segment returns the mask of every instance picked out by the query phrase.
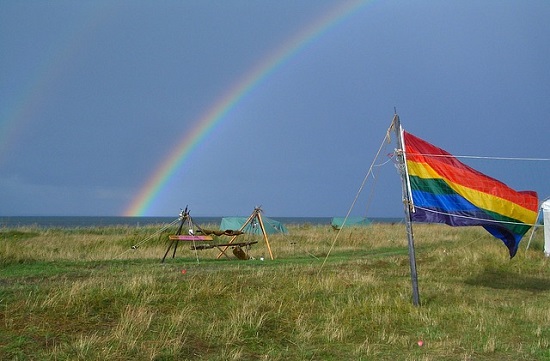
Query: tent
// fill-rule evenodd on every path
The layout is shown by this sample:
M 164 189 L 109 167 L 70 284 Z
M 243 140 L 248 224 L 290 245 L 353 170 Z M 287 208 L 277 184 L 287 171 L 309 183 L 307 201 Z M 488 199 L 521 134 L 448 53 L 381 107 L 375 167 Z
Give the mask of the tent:
M 221 222 L 220 229 L 223 230 L 240 230 L 249 218 L 247 217 L 224 217 Z M 288 231 L 284 224 L 280 222 L 270 218 L 266 217 L 262 217 L 263 222 L 266 234 L 288 233 Z M 260 235 L 263 234 L 257 221 L 253 221 L 248 223 L 242 231 L 249 234 L 256 234 Z
M 272 219 L 262 217 L 262 211 L 260 207 L 255 207 L 252 213 L 248 218 L 240 217 L 224 217 L 221 222 L 220 229 L 227 232 L 234 232 L 236 228 L 240 234 L 242 232 L 251 234 L 262 235 L 270 255 L 271 260 L 274 259 L 268 239 L 268 233 L 287 233 L 286 227 L 281 223 Z M 217 258 L 219 258 L 229 245 L 223 248 Z M 229 243 L 231 244 L 235 238 L 234 236 Z
M 550 199 L 548 199 L 542 203 L 541 207 L 543 215 L 544 233 L 544 250 L 545 256 L 549 257 L 550 255 Z
M 354 227 L 367 226 L 371 224 L 372 223 L 368 218 L 364 217 L 347 217 L 347 219 L 344 217 L 333 217 L 332 220 L 331 224 L 333 228 L 337 230 L 342 228 L 342 226 L 347 227 Z M 344 223 L 345 220 L 345 225 Z
M 526 249 L 529 249 L 532 240 L 535 232 L 538 227 L 542 226 L 544 233 L 544 253 L 546 257 L 550 257 L 550 198 L 546 198 L 540 205 L 539 213 L 537 219 L 536 225 L 533 226 L 531 234 Z

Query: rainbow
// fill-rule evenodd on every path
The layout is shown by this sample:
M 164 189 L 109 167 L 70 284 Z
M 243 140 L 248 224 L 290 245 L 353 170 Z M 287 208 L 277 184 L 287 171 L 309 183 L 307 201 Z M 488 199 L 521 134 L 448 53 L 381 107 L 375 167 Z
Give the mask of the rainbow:
M 93 33 L 94 29 L 101 27 L 106 19 L 117 9 L 110 4 L 99 6 L 93 6 L 81 13 L 81 19 L 78 13 L 74 14 L 76 26 L 68 32 L 57 37 L 55 42 L 51 43 L 41 55 L 34 68 L 27 78 L 33 81 L 20 84 L 12 92 L 7 100 L 8 105 L 0 110 L 0 164 L 9 154 L 11 149 L 23 136 L 30 121 L 40 112 L 43 105 L 47 103 L 49 94 L 56 81 L 62 74 L 83 45 L 82 39 L 85 34 Z
M 20 89 L 14 89 L 12 101 L 7 103 L 12 105 L 2 109 L 3 113 L 0 117 L 0 162 L 8 155 L 10 149 L 23 134 L 29 121 L 38 113 L 45 102 L 53 79 L 57 79 L 66 64 L 66 60 L 71 57 L 71 52 L 78 47 L 73 45 L 77 36 L 73 35 L 69 35 L 64 38 L 58 40 L 58 44 L 52 44 L 53 49 L 43 55 L 46 60 L 40 63 L 29 77 L 32 81 L 20 87 Z M 60 49 L 66 49 L 62 52 Z
M 236 105 L 261 82 L 272 74 L 289 59 L 313 41 L 347 18 L 366 4 L 369 0 L 358 0 L 340 4 L 323 16 L 310 24 L 261 61 L 242 78 L 225 92 L 210 109 L 199 118 L 190 132 L 186 134 L 183 138 L 158 167 L 123 213 L 124 216 L 142 216 L 147 213 L 153 201 L 179 167 L 183 164 L 196 147 L 200 144 Z

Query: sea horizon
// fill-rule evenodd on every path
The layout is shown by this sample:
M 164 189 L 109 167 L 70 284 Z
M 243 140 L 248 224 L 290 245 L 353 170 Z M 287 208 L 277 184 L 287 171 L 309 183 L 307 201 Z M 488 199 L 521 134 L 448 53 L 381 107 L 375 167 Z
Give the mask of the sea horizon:
M 129 226 L 142 226 L 160 224 L 168 224 L 178 220 L 178 217 L 148 216 L 139 217 L 127 216 L 0 216 L 0 227 L 4 228 L 33 226 L 41 228 L 62 228 L 85 227 Z M 330 225 L 333 217 L 285 217 L 269 216 L 269 218 L 276 220 L 284 224 L 291 225 L 301 225 L 305 224 L 318 225 Z M 199 224 L 220 224 L 222 219 L 226 216 L 197 216 L 192 219 Z M 403 218 L 393 217 L 365 217 L 374 223 L 398 223 L 403 221 Z

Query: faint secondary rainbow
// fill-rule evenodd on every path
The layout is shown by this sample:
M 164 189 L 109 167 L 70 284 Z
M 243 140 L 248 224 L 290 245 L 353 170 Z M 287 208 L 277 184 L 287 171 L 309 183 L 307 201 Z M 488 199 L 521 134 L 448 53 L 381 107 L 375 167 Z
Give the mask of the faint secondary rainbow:
M 314 40 L 348 17 L 368 2 L 368 0 L 362 0 L 343 3 L 332 9 L 323 16 L 310 24 L 261 61 L 236 83 L 227 90 L 210 109 L 197 120 L 193 128 L 168 155 L 141 189 L 136 197 L 124 211 L 124 216 L 142 216 L 146 214 L 155 198 L 163 188 L 174 173 L 193 151 L 211 132 L 246 94 L 250 93 L 255 87 L 276 70 L 290 58 Z
M 118 8 L 111 3 L 102 4 L 93 4 L 89 8 L 73 13 L 73 21 L 68 26 L 67 32 L 58 34 L 54 42 L 49 43 L 40 54 L 33 70 L 27 73 L 28 83 L 22 83 L 3 99 L 7 105 L 0 109 L 0 164 L 8 157 L 14 145 L 24 144 L 24 136 L 28 126 L 48 101 L 56 80 L 65 72 L 72 59 L 77 55 L 83 44 L 83 38 L 89 34 L 94 34 L 95 29 L 100 28 L 104 23 Z

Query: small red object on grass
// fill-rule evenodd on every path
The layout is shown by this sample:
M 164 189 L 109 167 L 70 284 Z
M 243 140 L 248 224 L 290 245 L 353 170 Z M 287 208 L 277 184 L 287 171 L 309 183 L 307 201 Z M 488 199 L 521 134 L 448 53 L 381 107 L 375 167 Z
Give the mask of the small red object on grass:
M 181 272 L 182 274 L 186 274 L 187 270 L 186 272 L 186 269 L 182 269 Z
M 419 347 L 422 347 L 423 345 L 423 341 L 421 340 L 420 339 L 417 343 Z

